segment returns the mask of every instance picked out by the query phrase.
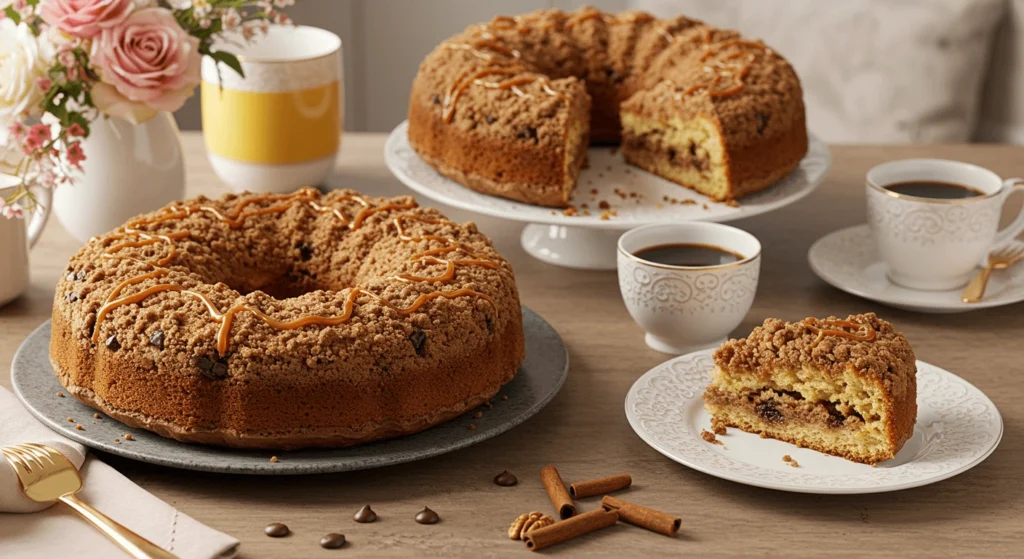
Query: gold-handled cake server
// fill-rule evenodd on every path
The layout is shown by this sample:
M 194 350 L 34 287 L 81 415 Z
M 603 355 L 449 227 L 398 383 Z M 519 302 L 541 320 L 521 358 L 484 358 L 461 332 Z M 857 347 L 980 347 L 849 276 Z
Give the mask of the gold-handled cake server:
M 37 502 L 63 502 L 92 524 L 111 540 L 136 559 L 177 559 L 175 555 L 166 551 L 106 516 L 78 498 L 75 494 L 82 489 L 82 480 L 77 469 L 62 453 L 48 446 L 32 443 L 2 447 L 0 450 L 15 471 L 20 481 L 23 493 L 30 499 Z
M 989 255 L 987 264 L 972 280 L 962 293 L 962 302 L 967 303 L 979 302 L 984 294 L 992 272 L 996 270 L 1004 269 L 1024 259 L 1024 246 L 1017 245 L 1004 247 L 993 252 Z

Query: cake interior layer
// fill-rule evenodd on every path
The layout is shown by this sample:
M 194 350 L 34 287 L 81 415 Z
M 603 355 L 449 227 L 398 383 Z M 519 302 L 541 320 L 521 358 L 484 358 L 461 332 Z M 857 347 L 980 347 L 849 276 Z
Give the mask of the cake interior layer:
M 589 128 L 585 121 L 579 120 L 573 120 L 567 131 L 565 152 L 563 194 L 564 199 L 567 203 L 575 187 L 581 170 L 587 158 Z
M 662 122 L 631 113 L 623 113 L 621 117 L 623 128 L 622 150 L 626 161 L 655 174 L 691 188 L 716 200 L 723 200 L 730 197 L 730 188 L 723 142 L 715 123 L 705 118 L 697 118 L 688 120 L 674 119 Z
M 861 462 L 872 463 L 894 457 L 895 450 L 889 432 L 889 408 L 880 387 L 870 380 L 847 369 L 843 375 L 834 376 L 806 367 L 798 370 L 777 370 L 767 378 L 756 375 L 715 369 L 712 380 L 704 396 L 706 407 L 716 423 L 731 426 Z

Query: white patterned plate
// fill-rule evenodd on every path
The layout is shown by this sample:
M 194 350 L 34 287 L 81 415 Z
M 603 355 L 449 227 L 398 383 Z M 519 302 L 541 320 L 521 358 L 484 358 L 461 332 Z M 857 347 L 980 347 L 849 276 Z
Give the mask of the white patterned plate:
M 1002 436 L 1003 424 L 995 405 L 978 389 L 954 374 L 921 361 L 917 361 L 918 417 L 914 433 L 895 458 L 873 467 L 729 428 L 728 434 L 718 436 L 723 445 L 710 444 L 701 438 L 701 430 L 711 430 L 710 417 L 704 409 L 701 397 L 713 368 L 712 349 L 681 356 L 661 364 L 638 379 L 628 393 L 625 404 L 628 421 L 639 436 L 657 451 L 682 464 L 710 475 L 749 485 L 793 492 L 828 494 L 854 494 L 893 491 L 926 485 L 952 477 L 979 464 L 996 448 Z M 788 454 L 800 464 L 795 469 L 781 459 Z
M 392 131 L 385 146 L 386 165 L 398 179 L 415 191 L 447 205 L 491 216 L 524 222 L 621 231 L 651 223 L 696 220 L 722 222 L 755 216 L 793 203 L 811 193 L 821 182 L 831 164 L 830 150 L 825 143 L 810 135 L 809 151 L 796 170 L 770 188 L 742 199 L 737 207 L 711 201 L 707 197 L 625 163 L 620 153 L 607 147 L 593 147 L 588 151 L 589 165 L 579 176 L 575 206 L 588 202 L 592 215 L 566 216 L 549 208 L 527 204 L 476 192 L 442 175 L 420 158 L 408 142 L 408 122 L 404 121 Z M 601 200 L 607 201 L 619 215 L 603 221 L 596 203 Z M 664 203 L 663 196 L 695 200 L 697 204 L 687 205 Z M 622 199 L 615 190 L 640 194 L 640 198 Z M 591 189 L 597 189 L 597 194 L 591 194 Z
M 821 238 L 809 249 L 808 258 L 812 270 L 825 281 L 843 291 L 896 308 L 923 313 L 957 313 L 1012 304 L 1024 301 L 1024 264 L 993 273 L 984 298 L 976 303 L 962 303 L 961 298 L 962 289 L 943 291 L 925 291 L 912 289 L 893 284 L 886 276 L 886 265 L 880 260 L 869 225 L 865 224 L 835 231 Z

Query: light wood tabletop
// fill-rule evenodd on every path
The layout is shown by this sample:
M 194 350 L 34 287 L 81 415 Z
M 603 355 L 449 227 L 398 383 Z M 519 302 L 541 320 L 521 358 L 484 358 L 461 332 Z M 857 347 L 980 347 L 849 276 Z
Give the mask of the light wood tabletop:
M 524 544 L 508 540 L 506 530 L 516 515 L 533 510 L 552 512 L 538 475 L 543 465 L 554 464 L 568 481 L 629 472 L 635 481 L 626 498 L 681 516 L 684 525 L 675 539 L 621 524 L 542 552 L 560 555 L 603 557 L 621 556 L 854 555 L 930 557 L 958 554 L 987 557 L 1020 555 L 1024 532 L 1024 304 L 955 315 L 915 314 L 884 307 L 833 289 L 811 273 L 805 256 L 812 242 L 828 232 L 865 221 L 863 178 L 869 167 L 886 160 L 910 157 L 945 157 L 981 164 L 1004 176 L 1024 176 L 1022 148 L 994 146 L 833 147 L 834 165 L 823 186 L 808 198 L 778 212 L 734 223 L 756 235 L 764 245 L 761 282 L 754 306 L 734 335 L 742 336 L 768 316 L 786 319 L 876 311 L 905 333 L 920 359 L 947 369 L 972 382 L 996 403 L 1006 423 L 1002 444 L 983 464 L 954 478 L 924 487 L 887 494 L 828 496 L 787 493 L 735 484 L 694 471 L 665 458 L 638 438 L 626 422 L 623 399 L 635 379 L 669 357 L 648 349 L 621 301 L 615 272 L 573 271 L 547 265 L 528 256 L 519 245 L 520 224 L 442 208 L 452 219 L 476 221 L 514 265 L 522 302 L 543 316 L 560 332 L 570 351 L 571 369 L 563 390 L 540 414 L 510 432 L 470 448 L 415 463 L 354 473 L 300 477 L 245 477 L 181 471 L 104 456 L 104 460 L 180 511 L 242 540 L 241 557 L 421 556 L 524 556 Z M 50 316 L 54 284 L 68 259 L 80 246 L 53 219 L 31 256 L 32 285 L 20 299 L 0 309 L 0 363 L 8 365 L 24 337 Z M 354 188 L 377 196 L 408 192 L 383 165 L 384 135 L 348 134 L 330 186 Z M 227 190 L 207 163 L 201 135 L 185 134 L 189 195 L 217 196 Z M 318 540 L 327 532 L 343 532 L 350 543 L 341 551 L 320 550 Z M 354 524 L 351 514 L 369 502 L 382 518 L 374 524 Z M 413 516 L 426 505 L 439 513 L 443 521 L 430 527 L 414 523 Z M 270 522 L 288 523 L 294 535 L 281 539 L 267 538 L 262 529 Z M 496 487 L 491 478 L 506 468 L 521 481 L 513 488 Z M 580 502 L 583 510 L 598 508 L 599 497 Z M 0 384 L 10 387 L 9 375 L 1 375 Z

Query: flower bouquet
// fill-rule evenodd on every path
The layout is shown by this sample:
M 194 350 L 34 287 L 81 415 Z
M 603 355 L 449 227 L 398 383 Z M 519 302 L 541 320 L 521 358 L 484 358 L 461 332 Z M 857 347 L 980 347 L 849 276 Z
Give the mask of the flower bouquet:
M 90 134 L 90 124 L 100 117 L 116 117 L 138 124 L 163 111 L 172 112 L 181 107 L 200 82 L 200 57 L 207 56 L 241 75 L 242 68 L 236 56 L 213 46 L 231 40 L 248 40 L 267 31 L 270 24 L 291 24 L 289 17 L 281 11 L 295 0 L 0 0 L 0 172 L 21 176 L 24 184 L 0 200 L 0 216 L 21 217 L 25 207 L 35 203 L 30 187 L 51 188 L 72 182 L 71 170 L 80 170 L 86 155 L 81 142 Z

